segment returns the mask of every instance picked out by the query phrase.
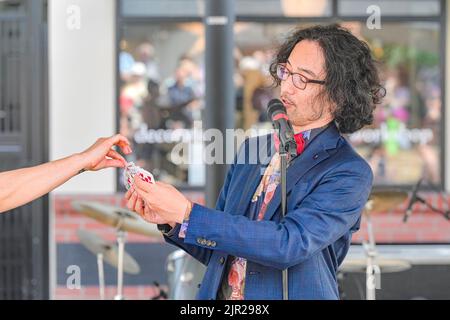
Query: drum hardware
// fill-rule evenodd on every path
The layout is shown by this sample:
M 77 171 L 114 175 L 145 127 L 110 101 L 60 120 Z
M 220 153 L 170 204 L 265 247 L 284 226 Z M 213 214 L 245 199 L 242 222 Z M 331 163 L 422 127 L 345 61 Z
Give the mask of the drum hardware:
M 391 210 L 395 208 L 401 204 L 408 198 L 408 194 L 406 192 L 395 190 L 377 190 L 372 192 L 366 205 L 366 210 L 370 211 L 371 213 L 376 212 L 385 212 Z
M 433 206 L 418 194 L 419 191 L 423 180 L 423 178 L 420 178 L 414 187 L 411 193 L 411 195 L 404 217 L 403 222 L 406 223 L 408 218 L 412 213 L 412 209 L 413 205 L 417 202 L 419 202 L 423 204 L 429 209 L 433 212 L 442 215 L 446 220 L 450 220 L 450 210 L 442 210 Z
M 117 293 L 115 297 L 113 298 L 116 300 L 124 300 L 123 291 L 123 260 L 125 244 L 126 232 L 120 229 L 119 225 L 117 228 L 117 239 L 118 245 L 119 251 L 118 249 L 119 256 L 118 273 L 117 278 L 118 276 L 117 285 Z
M 114 300 L 123 300 L 123 271 L 127 272 L 124 268 L 124 261 L 125 257 L 130 257 L 125 251 L 125 247 L 127 231 L 152 237 L 161 237 L 161 234 L 155 225 L 145 222 L 140 216 L 133 212 L 124 208 L 107 205 L 98 202 L 80 201 L 74 201 L 72 204 L 75 209 L 81 213 L 102 223 L 114 227 L 116 230 L 117 246 L 117 267 L 118 271 L 117 276 L 117 292 Z M 100 293 L 101 297 L 104 297 L 104 282 L 102 287 L 103 277 L 102 264 L 104 253 L 103 256 L 97 256 L 99 270 L 100 288 Z
M 97 261 L 99 277 L 99 284 L 100 296 L 100 300 L 105 300 L 105 290 L 104 273 L 103 258 L 104 260 L 103 253 L 98 253 L 97 256 Z
M 160 284 L 158 282 L 154 281 L 153 284 L 158 290 L 159 291 L 158 295 L 151 298 L 151 300 L 157 300 L 164 299 L 164 300 L 168 298 L 167 292 L 161 288 L 160 289 Z
M 411 268 L 411 264 L 407 261 L 398 259 L 393 259 L 377 258 L 374 262 L 379 268 L 381 273 L 388 273 L 399 272 L 407 270 Z M 340 270 L 346 273 L 365 273 L 367 268 L 367 263 L 366 259 L 347 259 L 341 264 Z
M 379 266 L 374 263 L 374 261 L 377 255 L 376 247 L 370 214 L 368 210 L 372 210 L 373 202 L 375 200 L 369 200 L 367 207 L 367 210 L 365 210 L 366 215 L 367 231 L 369 240 L 363 241 L 363 245 L 364 251 L 366 255 L 366 300 L 375 300 L 376 290 L 380 288 L 381 282 L 380 274 L 381 274 Z
M 201 283 L 206 267 L 182 250 L 180 249 L 173 252 L 168 256 L 166 264 L 167 276 L 169 288 L 168 295 L 168 299 L 175 300 L 194 300 L 198 291 L 198 284 Z
M 344 260 L 339 270 L 342 272 L 365 272 L 366 276 L 366 300 L 376 300 L 376 290 L 381 288 L 381 273 L 403 271 L 409 269 L 411 266 L 409 262 L 402 260 L 390 260 L 378 258 L 378 253 L 376 249 L 376 244 L 371 216 L 375 212 L 384 212 L 393 209 L 405 201 L 408 196 L 406 192 L 391 190 L 385 190 L 381 191 L 374 191 L 370 196 L 363 211 L 363 215 L 366 220 L 367 232 L 368 239 L 364 240 L 362 244 L 366 258 L 362 259 Z M 339 279 L 342 283 L 343 275 Z
M 105 299 L 104 267 L 103 262 L 105 261 L 112 266 L 121 268 L 125 272 L 131 274 L 137 274 L 140 272 L 140 268 L 138 264 L 129 254 L 124 251 L 120 254 L 121 250 L 115 245 L 104 240 L 94 233 L 90 231 L 79 229 L 77 233 L 81 243 L 91 252 L 97 257 L 97 261 L 99 278 L 99 290 L 101 300 Z
M 184 283 L 188 283 L 192 282 L 192 281 L 194 277 L 193 273 L 191 272 L 187 272 L 182 274 L 181 273 L 180 280 L 180 281 Z
M 371 217 L 371 212 L 384 212 L 393 209 L 405 201 L 408 195 L 405 192 L 393 190 L 388 190 L 384 191 L 374 191 L 370 196 L 364 211 L 367 226 L 368 242 L 367 240 L 363 242 L 363 246 L 366 256 L 366 300 L 376 300 L 376 290 L 381 288 L 381 270 L 379 262 L 377 258 L 378 254 L 376 250 L 376 245 Z
M 162 237 L 161 232 L 158 230 L 156 225 L 147 222 L 134 212 L 124 208 L 91 201 L 73 201 L 72 204 L 73 208 L 82 214 L 91 218 L 99 222 L 117 229 L 119 227 L 121 230 L 154 238 L 157 237 Z

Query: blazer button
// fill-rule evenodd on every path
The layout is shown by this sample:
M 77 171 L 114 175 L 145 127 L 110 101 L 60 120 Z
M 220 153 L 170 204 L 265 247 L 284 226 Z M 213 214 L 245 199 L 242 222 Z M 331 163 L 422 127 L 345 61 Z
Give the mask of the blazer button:
M 211 244 L 212 247 L 216 247 L 216 245 L 217 245 L 215 241 L 212 241 Z
M 222 256 L 219 260 L 220 264 L 223 265 L 225 261 L 225 258 L 223 257 Z
M 212 243 L 209 239 L 206 243 L 207 246 L 211 246 L 212 244 Z
M 200 243 L 202 245 L 206 245 L 207 242 L 206 239 L 202 239 Z
M 318 153 L 317 155 L 316 153 L 313 158 L 315 160 L 319 157 Z
M 200 244 L 202 243 L 202 239 L 201 238 L 197 238 L 197 243 Z

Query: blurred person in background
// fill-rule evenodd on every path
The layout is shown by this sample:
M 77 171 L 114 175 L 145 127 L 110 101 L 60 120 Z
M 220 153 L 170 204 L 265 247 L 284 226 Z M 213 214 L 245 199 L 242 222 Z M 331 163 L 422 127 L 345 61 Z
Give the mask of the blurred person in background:
M 131 76 L 131 71 L 133 66 L 135 62 L 134 58 L 131 53 L 128 52 L 128 44 L 126 40 L 121 40 L 120 43 L 120 51 L 121 49 L 119 56 L 119 65 L 120 77 L 123 82 L 128 82 Z
M 422 126 L 429 129 L 431 132 L 431 139 L 425 143 L 419 143 L 418 147 L 418 151 L 423 161 L 422 177 L 435 185 L 439 185 L 440 177 L 439 173 L 440 171 L 439 155 L 436 146 L 439 142 L 441 127 L 440 123 L 441 109 L 441 94 L 439 85 L 431 83 L 423 94 L 424 96 L 426 113 L 422 119 Z
M 136 49 L 136 61 L 144 64 L 146 70 L 145 75 L 146 81 L 152 81 L 156 83 L 160 83 L 160 76 L 158 64 L 156 60 L 155 54 L 155 50 L 153 46 L 150 42 L 147 41 L 140 44 Z
M 136 62 L 131 69 L 128 82 L 122 87 L 120 95 L 120 133 L 129 138 L 133 135 L 135 131 L 139 128 L 142 123 L 141 109 L 148 95 L 148 91 L 147 84 L 145 80 L 146 68 L 144 64 L 140 62 Z
M 180 59 L 180 60 L 173 79 L 168 80 L 172 83 L 168 86 L 167 93 L 169 99 L 171 114 L 169 127 L 172 129 L 185 128 L 190 128 L 192 125 L 192 115 L 191 108 L 198 106 L 198 98 L 193 87 L 192 70 L 192 61 L 184 57 Z

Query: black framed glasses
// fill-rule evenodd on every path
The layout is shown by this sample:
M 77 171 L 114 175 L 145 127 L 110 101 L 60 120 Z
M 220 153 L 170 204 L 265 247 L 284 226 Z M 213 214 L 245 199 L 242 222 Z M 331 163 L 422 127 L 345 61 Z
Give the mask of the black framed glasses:
M 284 81 L 288 79 L 291 74 L 292 78 L 292 81 L 295 87 L 303 91 L 306 87 L 307 83 L 312 83 L 324 85 L 326 81 L 310 79 L 303 75 L 299 73 L 294 73 L 287 69 L 286 65 L 281 63 L 277 65 L 277 76 L 280 80 Z

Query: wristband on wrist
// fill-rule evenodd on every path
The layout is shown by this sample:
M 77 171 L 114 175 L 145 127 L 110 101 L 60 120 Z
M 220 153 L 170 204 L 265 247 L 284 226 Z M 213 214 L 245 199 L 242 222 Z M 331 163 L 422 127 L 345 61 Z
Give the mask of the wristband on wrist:
M 185 212 L 183 221 L 188 221 L 192 210 L 193 204 L 189 199 L 188 201 L 188 205 Z

